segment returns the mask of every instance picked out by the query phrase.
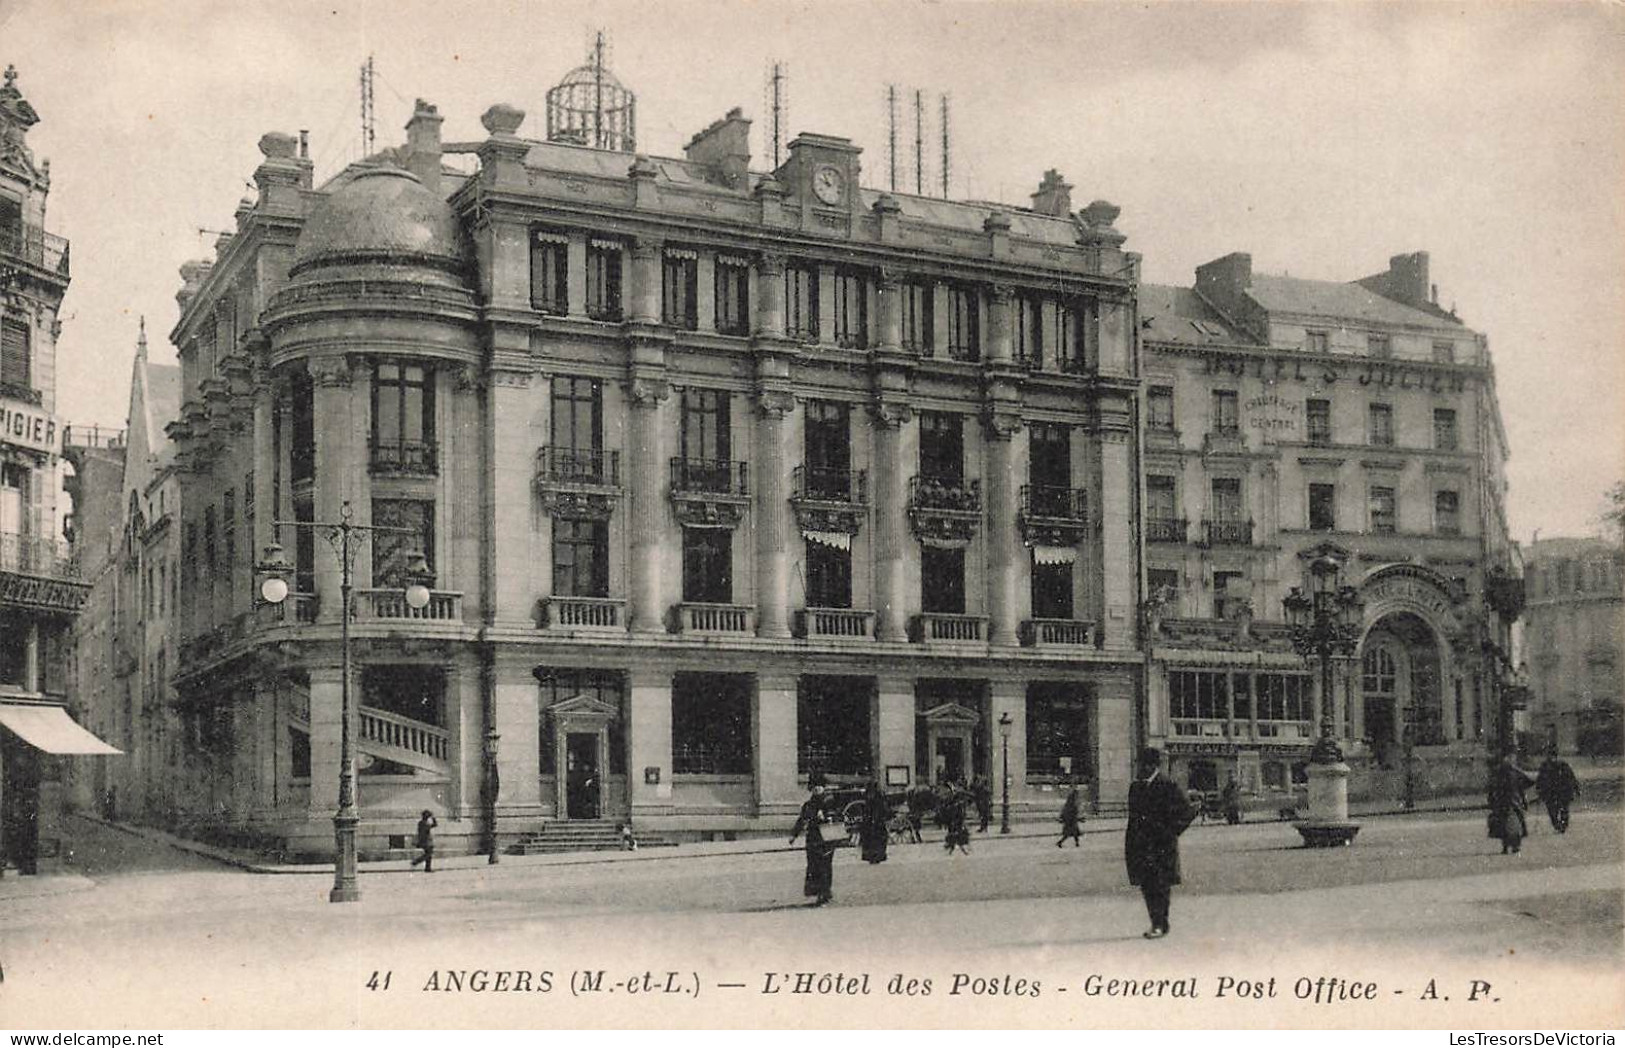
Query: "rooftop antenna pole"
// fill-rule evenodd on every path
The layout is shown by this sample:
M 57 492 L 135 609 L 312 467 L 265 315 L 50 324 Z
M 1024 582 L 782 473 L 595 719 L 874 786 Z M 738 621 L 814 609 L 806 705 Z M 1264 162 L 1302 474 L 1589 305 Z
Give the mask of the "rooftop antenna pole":
M 895 85 L 887 85 L 889 187 L 894 193 L 897 189 L 898 166 L 897 161 L 897 141 L 898 99 Z
M 771 68 L 770 79 L 770 109 L 771 113 L 770 132 L 772 137 L 771 150 L 775 170 L 781 165 L 784 139 L 784 129 L 787 122 L 787 78 L 784 62 L 774 61 Z
M 924 173 L 923 160 L 923 92 L 916 88 L 914 100 L 915 130 L 916 182 L 916 195 L 923 195 L 923 177 Z
M 595 33 L 593 56 L 594 94 L 594 147 L 600 149 L 605 148 L 603 127 L 604 105 L 603 99 L 605 60 L 605 34 L 600 30 Z
M 369 156 L 374 152 L 375 134 L 374 86 L 374 59 L 370 53 L 360 72 L 361 104 L 361 140 L 363 157 Z
M 942 158 L 941 177 L 943 199 L 949 198 L 950 166 L 950 136 L 949 97 L 945 92 L 941 97 L 941 124 Z

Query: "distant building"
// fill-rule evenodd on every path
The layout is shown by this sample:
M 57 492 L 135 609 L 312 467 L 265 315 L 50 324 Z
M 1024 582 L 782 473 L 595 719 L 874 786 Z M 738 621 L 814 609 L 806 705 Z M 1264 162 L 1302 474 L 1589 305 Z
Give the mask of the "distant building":
M 353 678 L 363 849 L 388 848 L 429 807 L 451 847 L 473 848 L 492 824 L 505 845 L 557 821 L 634 820 L 639 829 L 694 834 L 780 830 L 792 820 L 810 775 L 907 787 L 1008 771 L 1018 809 L 1057 807 L 1059 785 L 1078 779 L 1109 805 L 1127 794 L 1142 657 L 1137 645 L 1135 256 L 1124 252 L 1110 203 L 1073 211 L 1067 184 L 1051 171 L 1027 208 L 884 193 L 863 186 L 859 149 L 843 138 L 801 134 L 777 171 L 750 171 L 748 121 L 736 110 L 695 136 L 680 159 L 631 155 L 630 93 L 614 94 L 625 119 L 579 112 L 581 92 L 553 93 L 552 141 L 519 138 L 524 113 L 493 105 L 482 142 L 442 144 L 435 107 L 419 103 L 402 148 L 352 167 L 321 188 L 294 137 L 266 134 L 256 185 L 212 261 L 187 266 L 178 325 L 182 408 L 170 429 L 180 487 L 172 681 L 194 787 L 176 799 L 183 830 L 250 837 L 296 853 L 330 850 L 340 755 L 340 561 L 318 531 L 276 521 L 387 524 L 355 558 Z M 255 559 L 275 540 L 292 560 L 291 594 L 281 606 L 260 603 Z M 404 603 L 405 567 L 421 551 L 434 577 L 427 607 Z M 479 173 L 463 176 L 442 164 L 444 153 L 474 154 Z
M 1144 286 L 1139 290 L 1145 390 L 1145 540 L 1151 614 L 1148 737 L 1172 753 L 1175 773 L 1196 788 L 1216 789 L 1232 774 L 1250 791 L 1287 790 L 1301 775 L 1328 700 L 1353 765 L 1353 795 L 1388 796 L 1470 787 L 1482 782 L 1485 749 L 1496 739 L 1498 698 L 1509 668 L 1509 624 L 1517 611 L 1496 571 L 1516 580 L 1516 553 L 1506 534 L 1504 465 L 1508 453 L 1486 340 L 1436 303 L 1425 252 L 1393 257 L 1387 271 L 1349 284 L 1254 273 L 1250 256 L 1236 253 L 1198 267 L 1194 287 Z M 1308 592 L 1307 563 L 1322 551 L 1343 559 L 1342 582 L 1358 588 L 1366 604 L 1359 654 L 1340 663 L 1334 698 L 1321 696 L 1318 675 L 1292 649 L 1281 602 L 1295 586 Z
M 1594 538 L 1554 538 L 1537 540 L 1528 547 L 1526 572 L 1528 600 L 1523 640 L 1529 676 L 1530 749 L 1566 754 L 1620 752 L 1622 709 L 1625 697 L 1625 663 L 1621 652 L 1625 636 L 1625 552 L 1616 541 Z
M 15 68 L 7 67 L 0 90 L 0 727 L 0 860 L 31 874 L 42 856 L 50 859 L 51 824 L 64 803 L 62 754 L 112 752 L 78 725 L 69 714 L 69 633 L 88 591 L 62 523 L 65 508 L 60 499 L 65 426 L 56 414 L 56 344 L 59 310 L 69 282 L 68 242 L 45 231 L 45 212 L 50 183 L 49 163 L 36 163 L 25 136 L 40 117 L 17 89 Z

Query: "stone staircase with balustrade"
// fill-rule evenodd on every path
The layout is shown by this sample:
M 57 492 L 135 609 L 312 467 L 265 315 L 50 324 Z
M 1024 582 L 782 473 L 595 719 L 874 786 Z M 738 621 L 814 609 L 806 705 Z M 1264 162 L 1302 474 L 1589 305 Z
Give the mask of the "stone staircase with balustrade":
M 446 730 L 415 719 L 363 705 L 359 707 L 356 743 L 358 752 L 442 775 L 449 774 L 449 734 Z M 291 694 L 289 714 L 292 725 L 308 734 L 310 730 L 310 699 L 308 691 L 300 689 Z

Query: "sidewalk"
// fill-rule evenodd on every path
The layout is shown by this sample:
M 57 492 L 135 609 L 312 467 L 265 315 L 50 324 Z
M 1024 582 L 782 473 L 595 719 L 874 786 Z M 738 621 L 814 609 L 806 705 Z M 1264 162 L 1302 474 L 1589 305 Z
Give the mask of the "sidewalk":
M 775 834 L 733 841 L 692 842 L 664 848 L 635 851 L 592 851 L 542 855 L 501 855 L 499 865 L 506 867 L 566 867 L 608 863 L 661 862 L 752 854 L 799 853 L 804 847 Z M 332 863 L 280 864 L 253 853 L 206 844 L 151 828 L 111 822 L 80 813 L 83 819 L 257 874 L 332 874 Z M 1390 801 L 1351 803 L 1351 815 L 1366 818 L 1437 812 L 1464 812 L 1484 809 L 1483 798 L 1468 795 L 1426 799 L 1408 811 Z M 1058 836 L 1058 829 L 1049 820 L 1013 823 L 1010 835 L 999 834 L 996 819 L 986 834 L 972 833 L 972 841 L 1045 839 Z M 437 855 L 436 870 L 472 870 L 490 866 L 487 855 Z M 1083 828 L 1087 834 L 1121 834 L 1127 818 L 1117 815 L 1088 818 Z M 364 862 L 359 869 L 366 873 L 407 873 L 415 871 L 409 859 Z M 1248 824 L 1285 822 L 1274 811 L 1249 811 L 1243 821 Z M 940 845 L 940 832 L 927 826 L 926 845 Z M 1219 828 L 1223 822 L 1198 823 L 1193 829 Z

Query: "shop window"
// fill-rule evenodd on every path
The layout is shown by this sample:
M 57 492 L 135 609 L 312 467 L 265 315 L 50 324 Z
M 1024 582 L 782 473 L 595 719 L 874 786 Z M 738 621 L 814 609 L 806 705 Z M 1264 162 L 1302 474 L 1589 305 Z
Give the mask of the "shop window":
M 722 528 L 684 527 L 683 532 L 683 601 L 691 603 L 732 603 L 732 531 Z
M 1090 712 L 1093 696 L 1090 686 L 1067 681 L 1035 681 L 1028 684 L 1026 699 L 1026 772 L 1029 777 L 1068 777 L 1087 780 L 1093 777 L 1091 763 Z
M 866 775 L 872 773 L 871 744 L 871 715 L 874 684 L 871 678 L 804 676 L 797 683 L 797 767 L 800 774 Z
M 533 308 L 541 312 L 556 315 L 565 315 L 568 310 L 568 238 L 562 234 L 540 231 L 534 233 L 531 252 L 531 295 Z
M 715 268 L 715 321 L 717 333 L 729 335 L 749 335 L 751 322 L 749 288 L 750 263 L 746 259 L 718 256 Z
M 672 769 L 675 774 L 748 775 L 752 770 L 751 719 L 752 680 L 748 675 L 732 674 L 681 673 L 674 675 L 672 686 Z

